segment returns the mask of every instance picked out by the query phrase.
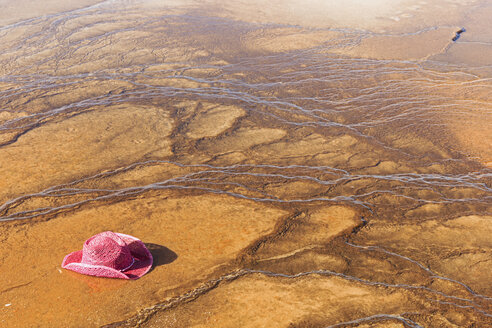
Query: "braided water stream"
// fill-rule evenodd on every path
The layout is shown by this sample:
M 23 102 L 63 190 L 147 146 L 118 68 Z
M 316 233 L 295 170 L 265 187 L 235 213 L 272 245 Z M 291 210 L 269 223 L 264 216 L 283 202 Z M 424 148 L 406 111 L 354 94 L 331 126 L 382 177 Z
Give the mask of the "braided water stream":
M 112 1 L 52 13 L 49 4 L 46 13 L 0 26 L 0 326 L 214 327 L 492 327 L 492 177 L 491 162 L 492 65 L 477 54 L 472 63 L 459 51 L 464 43 L 490 52 L 491 44 L 483 41 L 489 31 L 476 33 L 492 7 L 481 1 L 408 2 L 387 21 L 344 21 L 334 14 L 326 24 L 313 14 L 312 21 L 282 16 L 276 0 L 269 5 L 278 17 L 263 9 L 252 20 L 248 3 L 238 2 L 216 7 L 211 0 L 202 5 L 194 2 Z M 132 282 L 82 276 L 59 268 L 64 254 L 79 248 L 87 237 L 107 229 L 137 236 L 150 247 L 156 263 L 150 274 Z M 441 5 L 451 11 L 424 24 L 419 20 Z M 451 40 L 464 25 L 467 32 Z

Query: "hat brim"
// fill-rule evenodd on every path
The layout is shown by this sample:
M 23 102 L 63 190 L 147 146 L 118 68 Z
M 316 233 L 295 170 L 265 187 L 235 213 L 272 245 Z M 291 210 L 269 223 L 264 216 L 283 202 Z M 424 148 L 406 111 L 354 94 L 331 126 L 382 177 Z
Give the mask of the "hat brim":
M 123 272 L 109 267 L 104 266 L 81 263 L 82 257 L 82 250 L 71 253 L 66 256 L 65 257 L 62 263 L 62 268 L 83 274 L 101 277 L 128 279 L 137 279 L 144 275 L 151 269 L 153 261 L 152 255 L 143 242 L 132 236 L 119 233 L 115 233 L 126 242 L 134 259 L 134 262 L 132 266 Z

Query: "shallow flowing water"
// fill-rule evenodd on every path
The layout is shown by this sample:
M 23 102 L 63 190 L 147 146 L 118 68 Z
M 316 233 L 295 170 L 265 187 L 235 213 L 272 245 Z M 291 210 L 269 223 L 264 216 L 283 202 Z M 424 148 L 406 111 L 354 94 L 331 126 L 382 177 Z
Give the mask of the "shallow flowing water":
M 472 29 L 485 19 L 476 12 L 492 13 L 491 7 L 479 2 L 468 2 L 449 15 L 451 22 L 409 30 L 410 23 L 391 33 L 387 25 L 373 29 L 334 19 L 333 28 L 278 21 L 262 12 L 252 21 L 243 7 L 245 17 L 236 17 L 235 8 L 248 5 L 240 2 L 223 11 L 191 3 L 162 5 L 147 1 L 106 1 L 93 6 L 31 18 L 0 27 L 0 256 L 0 320 L 3 326 L 103 326 L 251 326 L 340 327 L 384 325 L 398 327 L 488 326 L 492 324 L 491 151 L 492 80 L 489 74 L 492 63 L 460 60 L 455 45 L 492 46 Z M 135 235 L 149 245 L 157 266 L 143 278 L 130 282 L 87 277 L 59 269 L 64 255 L 80 248 L 86 238 L 105 229 Z M 473 26 L 455 39 L 459 21 Z

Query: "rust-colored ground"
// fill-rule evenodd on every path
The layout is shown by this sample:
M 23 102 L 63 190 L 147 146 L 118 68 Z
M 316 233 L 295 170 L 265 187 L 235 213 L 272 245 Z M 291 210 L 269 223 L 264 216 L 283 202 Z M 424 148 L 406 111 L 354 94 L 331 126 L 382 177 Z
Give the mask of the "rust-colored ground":
M 160 1 L 46 2 L 45 6 L 26 0 L 13 3 L 0 0 L 0 171 L 0 327 L 492 327 L 491 133 L 492 85 L 491 5 L 484 1 L 346 1 L 230 1 Z M 89 277 L 60 268 L 64 254 L 80 249 L 85 239 L 106 229 L 133 235 L 145 242 L 156 259 L 152 270 L 136 282 Z M 454 42 L 455 32 L 464 27 L 466 31 Z

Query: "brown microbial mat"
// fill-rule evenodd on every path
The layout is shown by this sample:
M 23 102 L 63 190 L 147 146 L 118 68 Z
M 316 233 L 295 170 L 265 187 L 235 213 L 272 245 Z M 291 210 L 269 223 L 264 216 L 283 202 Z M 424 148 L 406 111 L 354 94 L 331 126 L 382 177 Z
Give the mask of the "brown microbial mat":
M 375 0 L 169 1 L 147 0 L 63 1 L 0 0 L 0 327 L 492 327 L 492 6 L 489 1 L 417 0 Z M 65 254 L 80 249 L 87 238 L 106 229 L 139 237 L 154 255 L 154 266 L 148 274 L 134 281 L 85 276 L 60 268 Z

